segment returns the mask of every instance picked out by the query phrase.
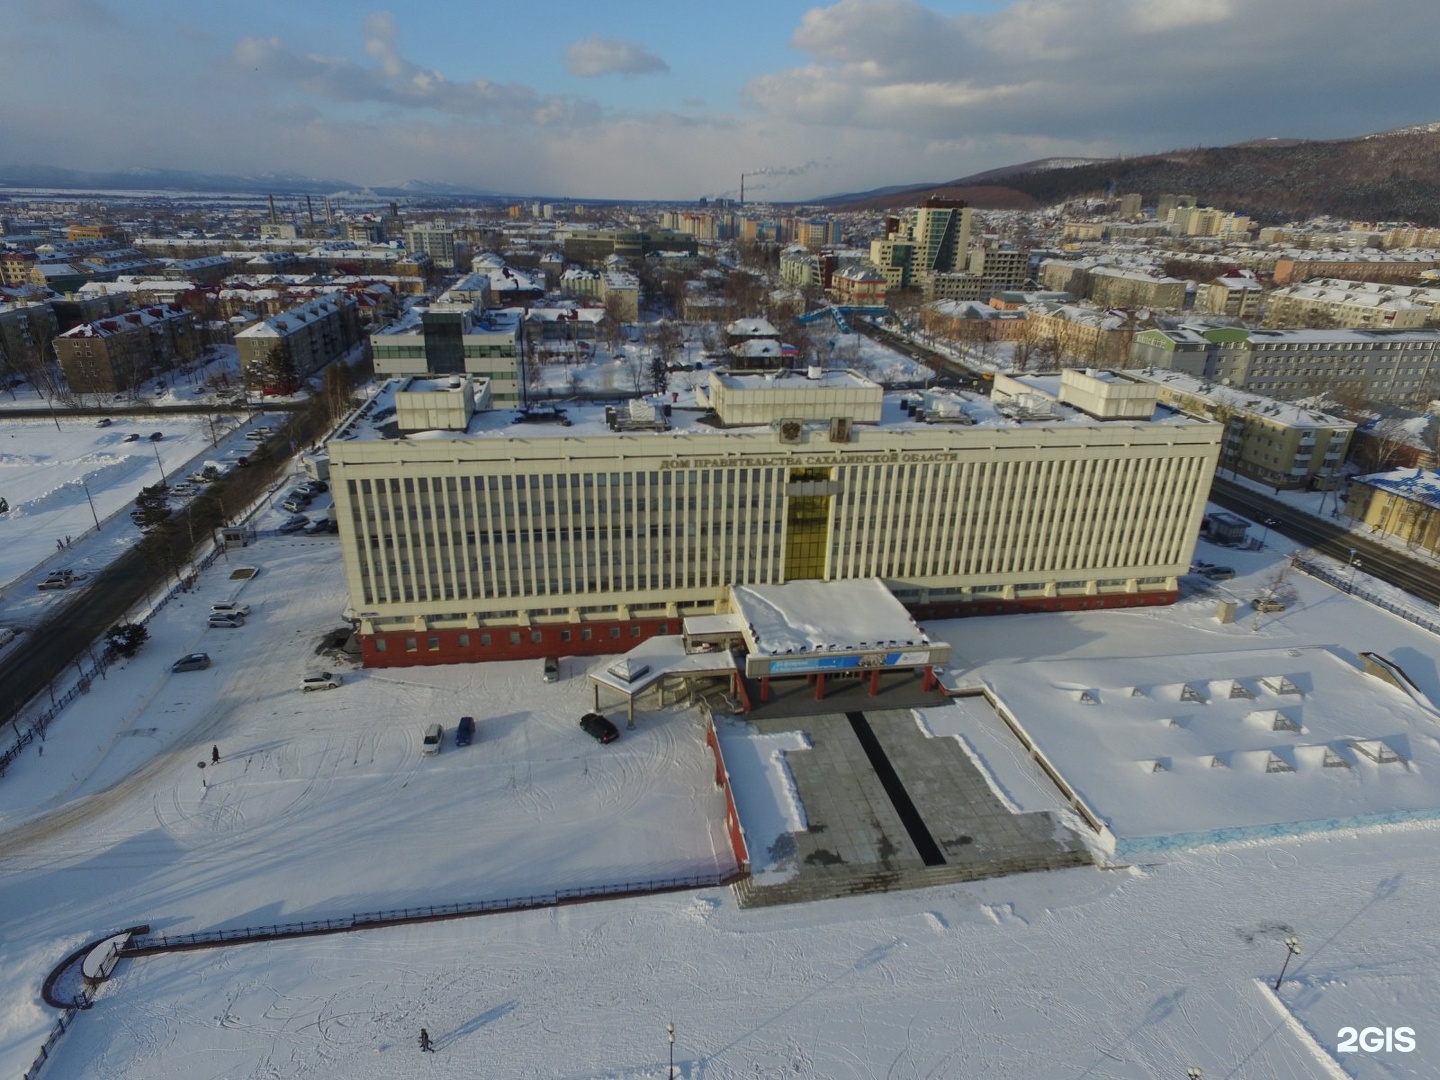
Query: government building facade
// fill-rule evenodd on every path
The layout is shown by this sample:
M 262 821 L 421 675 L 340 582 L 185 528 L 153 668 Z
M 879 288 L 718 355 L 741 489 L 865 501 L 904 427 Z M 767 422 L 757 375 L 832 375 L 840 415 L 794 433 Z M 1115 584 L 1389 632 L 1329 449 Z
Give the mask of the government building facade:
M 694 402 L 639 400 L 623 411 L 581 404 L 543 413 L 492 409 L 486 381 L 468 377 L 396 379 L 330 443 L 330 464 L 351 604 L 367 666 L 385 666 L 620 652 L 653 635 L 679 634 L 687 616 L 725 613 L 729 586 L 877 578 L 917 618 L 1172 603 L 1190 562 L 1220 449 L 1221 425 L 1182 416 L 1156 404 L 1155 389 L 1109 373 L 1072 371 L 1047 379 L 1011 380 L 995 398 L 945 393 L 895 395 L 850 372 L 811 370 L 810 377 L 713 374 Z

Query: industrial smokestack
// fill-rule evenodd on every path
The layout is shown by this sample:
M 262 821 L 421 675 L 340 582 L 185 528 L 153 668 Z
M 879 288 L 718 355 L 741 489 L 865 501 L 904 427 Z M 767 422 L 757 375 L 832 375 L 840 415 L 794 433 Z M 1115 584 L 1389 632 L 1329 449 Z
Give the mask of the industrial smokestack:
M 268 196 L 270 219 L 270 224 L 274 225 L 278 223 L 278 218 L 275 203 L 274 194 Z
M 313 210 L 313 205 L 310 195 L 306 195 L 307 210 L 309 222 L 312 229 L 315 225 L 315 216 Z

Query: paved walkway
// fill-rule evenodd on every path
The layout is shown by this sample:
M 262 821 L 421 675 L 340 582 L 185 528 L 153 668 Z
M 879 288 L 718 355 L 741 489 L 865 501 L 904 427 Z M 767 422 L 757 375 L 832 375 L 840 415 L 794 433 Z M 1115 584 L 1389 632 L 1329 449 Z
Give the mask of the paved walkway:
M 1082 840 L 1050 813 L 1014 814 L 1005 806 L 955 739 L 927 737 L 908 708 L 860 713 L 908 799 L 896 800 L 888 793 L 862 743 L 855 715 L 833 712 L 794 718 L 748 716 L 762 733 L 804 730 L 812 749 L 786 753 L 809 828 L 792 835 L 796 875 L 772 886 L 749 880 L 736 888 L 743 906 L 797 902 L 1086 864 L 1092 861 Z M 932 839 L 942 861 L 927 860 L 922 853 L 926 838 Z

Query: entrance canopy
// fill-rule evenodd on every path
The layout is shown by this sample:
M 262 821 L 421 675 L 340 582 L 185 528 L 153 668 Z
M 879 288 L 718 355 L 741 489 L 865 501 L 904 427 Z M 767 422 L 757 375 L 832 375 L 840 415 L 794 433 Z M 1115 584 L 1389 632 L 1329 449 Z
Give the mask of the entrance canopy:
M 731 606 L 740 623 L 747 650 L 745 675 L 752 678 L 931 667 L 949 662 L 951 649 L 947 642 L 932 642 L 892 593 L 877 578 L 836 581 L 800 581 L 771 586 L 732 586 Z

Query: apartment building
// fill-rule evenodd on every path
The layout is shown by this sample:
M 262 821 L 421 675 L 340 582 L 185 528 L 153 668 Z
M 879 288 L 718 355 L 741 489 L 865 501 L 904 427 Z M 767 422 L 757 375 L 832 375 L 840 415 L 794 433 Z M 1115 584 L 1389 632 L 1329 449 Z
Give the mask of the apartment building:
M 1025 341 L 1050 350 L 1057 359 L 1098 366 L 1124 366 L 1133 336 L 1133 327 L 1123 314 L 1087 305 L 1051 303 L 1032 304 L 1026 311 Z
M 1116 267 L 1098 266 L 1088 270 L 1086 296 L 1099 305 L 1106 307 L 1183 309 L 1185 305 L 1186 283 L 1166 276 Z
M 111 394 L 133 389 L 145 381 L 181 365 L 192 363 L 201 349 L 191 312 L 160 304 L 79 325 L 54 338 L 55 354 L 67 384 L 75 394 Z
M 1152 370 L 1123 372 L 1125 378 L 1155 386 L 1160 402 L 1192 416 L 1213 420 L 1226 426 L 1218 468 L 1282 489 L 1325 489 L 1333 484 L 1348 454 L 1357 426 L 1342 417 L 1217 384 L 1176 371 Z
M 867 263 L 854 263 L 836 270 L 831 278 L 830 292 L 835 302 L 839 304 L 862 306 L 885 306 L 887 287 L 885 275 Z
M 1440 256 L 1431 250 L 1392 255 L 1372 251 L 1347 255 L 1336 253 L 1324 255 L 1295 254 L 1277 258 L 1273 273 L 1274 285 L 1286 285 L 1314 278 L 1341 278 L 1349 280 L 1401 283 L 1417 280 L 1423 271 L 1440 266 Z
M 1440 479 L 1435 472 L 1415 468 L 1398 470 L 1354 478 L 1350 483 L 1345 504 L 1345 512 L 1351 519 L 1370 526 L 1372 531 L 1398 537 L 1410 547 L 1440 554 Z
M 871 241 L 870 261 L 885 275 L 889 288 L 906 288 L 922 283 L 928 275 L 961 273 L 965 271 L 973 220 L 973 210 L 960 200 L 931 197 L 918 207 L 909 209 L 899 219 L 890 219 L 886 236 Z
M 1357 394 L 1379 404 L 1408 405 L 1440 397 L 1440 332 L 1429 330 L 1285 330 L 1201 329 L 1183 327 L 1175 330 L 1148 330 L 1137 334 L 1131 349 L 1131 364 L 1172 368 L 1214 382 L 1284 400 L 1329 393 Z
M 437 223 L 426 225 L 414 225 L 406 228 L 404 232 L 405 249 L 412 254 L 423 254 L 429 257 L 431 264 L 442 270 L 453 270 L 456 265 L 456 245 L 454 229 L 447 225 Z
M 1222 276 L 1198 288 L 1195 306 L 1196 311 L 1229 316 L 1239 319 L 1252 319 L 1258 315 L 1264 295 L 1263 288 L 1253 271 L 1241 271 L 1235 274 Z
M 360 340 L 358 305 L 353 297 L 343 294 L 327 294 L 263 320 L 234 335 L 242 372 L 248 377 L 264 369 L 267 354 L 281 343 L 288 348 L 298 378 L 303 379 L 325 365 L 341 358 Z
M 0 301 L 0 373 L 8 377 L 9 372 L 25 370 L 48 359 L 51 343 L 59 331 L 55 312 L 49 304 L 38 301 L 21 301 L 9 303 Z
M 684 616 L 721 613 L 730 586 L 878 578 L 917 618 L 1170 603 L 1189 564 L 1219 450 L 1220 425 L 1157 413 L 1154 393 L 1101 375 L 1068 374 L 1042 419 L 979 397 L 941 393 L 886 396 L 879 386 L 850 372 L 813 372 L 814 378 L 713 373 L 694 410 L 670 409 L 668 400 L 641 399 L 622 410 L 568 404 L 552 424 L 521 423 L 508 411 L 477 411 L 446 437 L 405 438 L 357 417 L 331 445 L 331 472 L 352 611 L 366 665 L 424 664 L 624 651 L 646 636 L 678 632 Z M 382 414 L 400 385 L 390 384 L 375 402 Z
M 1336 327 L 1366 327 L 1396 329 L 1422 328 L 1427 322 L 1440 321 L 1440 288 L 1325 278 L 1282 287 L 1272 291 L 1267 300 L 1266 326 L 1278 328 L 1311 325 L 1320 322 Z

